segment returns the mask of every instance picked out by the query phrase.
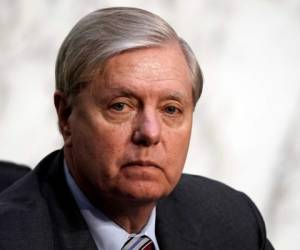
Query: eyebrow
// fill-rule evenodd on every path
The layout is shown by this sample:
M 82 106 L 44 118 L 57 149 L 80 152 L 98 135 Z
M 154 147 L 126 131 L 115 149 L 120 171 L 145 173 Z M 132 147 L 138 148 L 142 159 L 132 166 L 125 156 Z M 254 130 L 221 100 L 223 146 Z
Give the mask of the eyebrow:
M 125 87 L 110 87 L 108 88 L 107 89 L 109 94 L 125 96 L 126 97 L 133 97 L 131 96 L 138 98 L 138 96 L 134 93 L 135 92 Z
M 179 92 L 172 92 L 174 93 L 169 93 L 166 97 L 166 99 L 176 100 L 179 101 L 183 101 L 186 96 Z

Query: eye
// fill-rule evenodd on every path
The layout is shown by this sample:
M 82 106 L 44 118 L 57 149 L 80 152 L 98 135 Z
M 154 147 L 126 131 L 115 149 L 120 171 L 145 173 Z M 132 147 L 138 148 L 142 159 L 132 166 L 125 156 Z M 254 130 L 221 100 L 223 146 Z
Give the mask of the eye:
M 170 105 L 171 106 L 166 106 L 164 109 L 165 112 L 171 115 L 175 114 L 180 113 L 180 111 L 176 106 Z
M 119 112 L 124 110 L 126 106 L 126 104 L 121 102 L 116 103 L 112 104 L 110 108 L 114 110 Z

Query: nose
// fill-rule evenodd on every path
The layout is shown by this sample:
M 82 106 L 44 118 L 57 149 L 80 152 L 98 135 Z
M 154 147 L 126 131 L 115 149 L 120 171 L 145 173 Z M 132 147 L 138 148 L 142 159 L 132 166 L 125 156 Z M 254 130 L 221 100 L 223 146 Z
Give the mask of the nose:
M 161 135 L 161 125 L 159 120 L 155 111 L 147 110 L 145 110 L 139 114 L 136 120 L 136 124 L 135 124 L 133 133 L 132 138 L 133 143 L 137 145 L 148 147 L 152 145 L 155 145 L 159 143 Z

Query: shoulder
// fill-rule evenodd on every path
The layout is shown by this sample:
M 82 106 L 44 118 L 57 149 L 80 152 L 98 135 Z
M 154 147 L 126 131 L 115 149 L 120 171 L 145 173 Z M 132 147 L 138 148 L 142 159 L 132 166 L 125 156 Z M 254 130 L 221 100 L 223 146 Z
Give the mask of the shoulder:
M 196 210 L 209 213 L 219 218 L 225 217 L 234 222 L 243 222 L 244 225 L 253 223 L 253 225 L 260 221 L 261 217 L 255 205 L 249 197 L 242 192 L 238 191 L 227 185 L 218 181 L 210 179 L 205 177 L 192 175 L 184 174 L 179 183 L 170 197 L 172 199 L 181 200 L 185 205 L 184 209 L 191 212 L 195 215 Z M 248 222 L 244 222 L 246 217 Z
M 253 202 L 243 193 L 234 189 L 223 183 L 205 177 L 185 174 L 183 174 L 178 184 L 169 197 L 164 200 L 164 203 L 172 205 L 176 204 L 178 208 L 182 208 L 179 206 L 184 203 L 183 210 L 189 212 L 193 212 L 193 215 L 196 216 L 195 212 L 204 210 L 208 213 L 215 213 L 215 215 L 222 214 L 232 214 L 232 216 L 238 216 L 237 211 L 242 218 L 246 213 L 252 213 Z
M 220 182 L 200 176 L 188 175 L 184 174 L 177 186 L 172 193 L 158 204 L 158 218 L 166 216 L 169 221 L 176 221 L 174 227 L 186 228 L 195 239 L 205 237 L 210 244 L 220 247 L 216 249 L 258 249 L 258 245 L 263 248 L 269 244 L 266 238 L 265 225 L 258 209 L 248 196 Z
M 215 180 L 200 176 L 185 174 L 183 174 L 177 186 L 171 196 L 178 197 L 188 200 L 192 200 L 195 202 L 199 202 L 204 203 L 208 205 L 216 206 L 221 203 L 223 207 L 227 204 L 230 206 L 234 206 L 241 202 L 242 204 L 248 199 L 246 195 L 221 182 Z
M 34 170 L 30 171 L 24 166 L 20 166 L 13 164 L 10 166 L 4 166 L 4 168 L 8 168 L 12 167 L 12 169 L 5 172 L 10 172 L 17 177 L 24 177 L 19 179 L 0 194 L 0 201 L 2 205 L 13 206 L 20 208 L 21 207 L 27 207 L 28 202 L 32 203 L 40 200 L 42 196 L 41 190 L 45 187 L 42 186 L 46 183 L 47 178 L 49 178 L 49 173 L 52 169 L 55 161 L 54 159 L 57 158 L 58 153 L 57 151 L 50 154 L 43 159 L 37 166 Z
M 51 234 L 41 225 L 45 225 L 44 222 L 48 220 L 46 204 L 40 193 L 36 178 L 33 173 L 30 173 L 16 183 L 4 191 L 0 196 L 0 249 L 26 249 L 28 243 L 37 241 L 44 232 L 44 236 Z
M 26 249 L 26 243 L 34 242 L 38 245 L 38 241 L 43 241 L 43 243 L 49 240 L 52 232 L 51 233 L 49 211 L 47 204 L 47 199 L 42 191 L 43 187 L 41 178 L 47 178 L 46 174 L 49 170 L 47 164 L 43 163 L 42 166 L 38 167 L 24 176 L 15 183 L 3 191 L 0 195 L 0 249 Z

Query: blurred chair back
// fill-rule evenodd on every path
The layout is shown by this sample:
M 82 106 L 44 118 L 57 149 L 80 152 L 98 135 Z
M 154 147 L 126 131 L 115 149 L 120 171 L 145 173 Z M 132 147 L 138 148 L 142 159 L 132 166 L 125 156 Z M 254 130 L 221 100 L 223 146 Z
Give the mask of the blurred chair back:
M 30 172 L 31 169 L 28 167 L 24 165 L 21 165 L 10 162 L 2 161 L 0 161 L 0 192 L 1 192 L 29 172 Z

